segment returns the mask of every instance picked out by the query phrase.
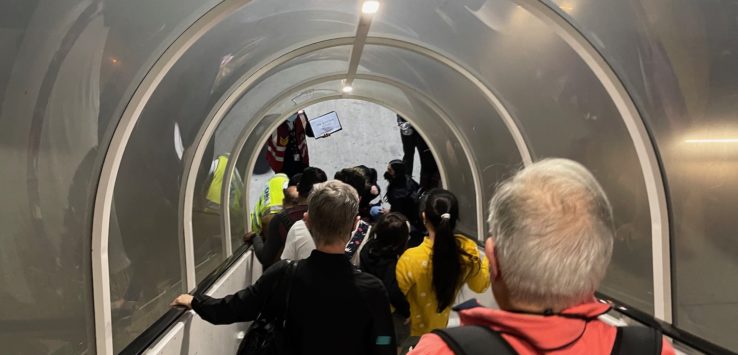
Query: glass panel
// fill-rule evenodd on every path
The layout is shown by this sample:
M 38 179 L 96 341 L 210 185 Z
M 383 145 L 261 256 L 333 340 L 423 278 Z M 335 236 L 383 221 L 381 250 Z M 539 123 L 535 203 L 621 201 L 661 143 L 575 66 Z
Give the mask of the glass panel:
M 249 3 L 231 15 L 193 44 L 164 77 L 144 109 L 127 145 L 116 184 L 115 201 L 124 248 L 132 262 L 130 283 L 123 300 L 126 311 L 114 313 L 113 320 L 115 349 L 119 350 L 169 309 L 168 304 L 175 294 L 186 290 L 182 282 L 180 248 L 182 222 L 179 218 L 181 183 L 186 153 L 193 151 L 203 123 L 220 99 L 244 73 L 266 63 L 287 50 L 317 41 L 329 35 L 353 30 L 356 16 L 354 5 L 338 1 L 317 4 L 295 1 L 277 4 L 271 1 L 257 0 Z M 222 261 L 222 234 L 218 213 L 207 210 L 201 202 L 201 211 L 193 221 L 197 269 L 196 276 L 200 279 Z M 198 198 L 207 201 L 212 179 L 208 179 L 211 162 L 231 147 L 228 136 L 222 130 L 199 164 Z M 285 24 L 307 23 L 300 31 L 285 31 Z M 330 6 L 331 10 L 323 11 L 323 6 Z M 215 192 L 211 198 L 218 199 Z
M 533 155 L 537 159 L 553 156 L 567 157 L 581 162 L 591 169 L 602 183 L 614 206 L 618 233 L 613 261 L 602 290 L 647 312 L 653 312 L 653 293 L 650 218 L 643 177 L 627 131 L 603 88 L 577 55 L 546 26 L 521 7 L 506 1 L 461 1 L 428 3 L 422 0 L 385 2 L 371 34 L 423 42 L 461 63 L 496 93 L 521 126 Z M 459 122 L 475 148 L 490 146 L 488 135 L 494 134 L 494 143 L 507 138 L 497 132 L 504 132 L 504 127 L 481 127 L 481 122 L 498 120 L 489 110 L 463 109 L 478 106 L 472 92 L 460 90 L 465 83 L 404 54 L 389 53 L 394 57 L 391 65 L 383 65 L 372 57 L 373 71 L 394 70 L 392 76 L 416 82 L 413 86 L 432 92 L 434 97 L 452 97 L 453 101 L 442 101 L 444 109 L 450 110 L 455 105 L 466 105 L 450 115 Z M 498 172 L 485 177 L 485 197 L 491 195 L 494 184 L 514 163 L 510 162 L 499 167 Z M 481 165 L 495 167 L 500 161 L 486 156 L 500 147 L 476 150 L 484 151 Z M 503 155 L 510 159 L 512 146 L 502 143 Z M 372 50 L 368 46 L 366 63 Z M 489 114 L 487 118 L 479 117 L 479 113 Z M 407 13 L 416 14 L 411 18 L 405 17 Z M 398 71 L 404 65 L 408 68 Z
M 14 354 L 77 354 L 94 352 L 95 343 L 92 296 L 90 248 L 92 217 L 99 173 L 112 132 L 131 94 L 151 65 L 181 31 L 217 1 L 170 0 L 153 3 L 148 1 L 88 1 L 4 0 L 0 14 L 0 171 L 0 191 L 4 201 L 0 206 L 0 312 L 2 352 Z M 119 317 L 130 310 L 121 296 L 126 290 L 128 271 L 133 259 L 121 240 L 118 216 L 115 212 L 111 218 L 110 252 L 111 288 L 115 315 Z
M 738 226 L 732 207 L 738 205 L 738 187 L 735 183 L 738 173 L 738 158 L 736 114 L 738 110 L 738 43 L 736 34 L 738 30 L 738 2 L 725 0 L 709 1 L 690 0 L 670 1 L 628 1 L 556 0 L 558 6 L 601 52 L 624 81 L 646 122 L 658 147 L 665 173 L 671 210 L 673 306 L 676 326 L 738 352 L 738 339 L 735 335 L 735 323 L 738 318 L 738 279 L 731 276 L 738 274 L 738 239 L 733 236 Z
M 437 61 L 410 51 L 373 45 L 369 45 L 365 47 L 359 72 L 389 77 L 417 90 L 434 100 L 461 133 L 469 146 L 471 156 L 467 158 L 476 163 L 480 177 L 482 195 L 487 200 L 492 194 L 496 183 L 503 177 L 508 175 L 511 170 L 521 166 L 521 158 L 508 130 L 497 112 L 480 90 L 460 74 Z M 434 127 L 436 123 L 426 122 L 426 117 L 417 117 L 418 125 Z M 476 220 L 476 212 L 471 212 L 463 216 L 463 219 Z M 482 206 L 482 215 L 486 215 L 488 207 L 486 201 Z M 466 232 L 481 239 L 485 236 L 477 236 L 477 230 Z M 474 187 L 473 178 L 469 175 L 467 183 Z M 476 198 L 473 194 L 465 198 Z

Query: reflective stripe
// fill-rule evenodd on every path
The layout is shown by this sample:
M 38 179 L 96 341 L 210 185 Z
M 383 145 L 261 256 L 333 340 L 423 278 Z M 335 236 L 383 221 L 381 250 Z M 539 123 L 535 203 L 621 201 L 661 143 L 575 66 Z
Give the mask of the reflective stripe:
M 273 176 L 268 182 L 264 190 L 251 213 L 252 231 L 258 233 L 262 230 L 263 226 L 261 226 L 261 216 L 262 216 L 268 213 L 277 213 L 281 211 L 284 197 L 283 187 L 289 180 L 286 174 L 280 173 Z

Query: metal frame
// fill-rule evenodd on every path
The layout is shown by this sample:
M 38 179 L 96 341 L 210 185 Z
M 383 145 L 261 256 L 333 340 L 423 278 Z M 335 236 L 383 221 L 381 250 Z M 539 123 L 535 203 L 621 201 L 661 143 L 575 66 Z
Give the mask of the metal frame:
M 180 197 L 181 204 L 180 208 L 183 224 L 183 233 L 185 240 L 192 240 L 193 232 L 191 222 L 192 218 L 193 198 L 198 166 L 196 162 L 201 161 L 208 143 L 212 138 L 218 125 L 235 104 L 245 91 L 249 89 L 271 70 L 293 59 L 316 50 L 342 45 L 347 41 L 351 44 L 351 37 L 342 37 L 323 40 L 300 46 L 292 50 L 285 51 L 272 57 L 245 74 L 230 88 L 213 107 L 204 122 L 195 139 L 195 148 L 191 157 L 185 157 L 183 182 Z M 230 241 L 230 223 L 226 224 L 229 217 L 227 207 L 230 202 L 230 195 L 225 188 L 230 186 L 232 170 L 231 165 L 237 160 L 230 156 L 221 193 L 221 228 L 223 232 L 223 250 L 226 257 L 232 254 L 232 247 Z
M 395 112 L 406 117 L 412 122 L 412 115 L 401 112 L 392 106 L 374 98 L 358 95 L 330 95 L 306 101 L 295 107 L 295 110 L 299 110 L 321 102 L 342 99 L 353 99 L 365 101 L 389 108 Z M 238 142 L 231 153 L 234 156 L 239 157 L 245 143 L 255 128 L 262 120 L 257 119 L 254 124 L 244 128 L 240 134 Z M 269 111 L 278 104 L 283 102 L 305 85 L 299 85 L 301 86 L 285 91 L 278 100 L 273 100 L 262 112 L 258 117 L 266 117 L 265 113 Z M 343 73 L 332 76 L 317 78 L 307 82 L 315 85 L 343 78 Z M 280 123 L 290 115 L 290 113 L 283 113 L 270 124 L 268 131 L 276 129 Z M 256 161 L 255 157 L 259 152 L 255 151 L 249 159 L 247 166 L 247 173 L 253 170 Z M 447 173 L 442 161 L 439 165 L 439 171 L 441 175 L 443 186 L 446 187 Z M 365 80 L 382 81 L 373 76 L 370 80 L 368 75 L 355 75 L 356 79 Z M 246 196 L 250 190 L 249 186 L 250 182 L 245 179 L 244 184 L 244 188 Z M 434 156 L 438 156 L 436 147 L 432 144 L 428 144 L 431 151 Z M 418 132 L 424 139 L 427 137 L 420 125 L 419 126 L 417 128 Z M 264 144 L 269 137 L 262 137 L 259 142 L 259 146 Z M 446 124 L 449 124 L 448 117 L 439 115 Z M 434 106 L 425 104 L 433 111 Z
M 127 143 L 144 107 L 162 80 L 174 65 L 196 41 L 226 17 L 251 0 L 231 0 L 216 5 L 180 35 L 155 63 L 140 84 L 123 113 L 109 145 L 102 168 L 95 198 L 92 233 L 91 249 L 96 348 L 97 354 L 113 354 L 112 322 L 110 299 L 108 247 L 110 216 L 116 179 Z M 194 260 L 191 244 L 187 246 L 184 240 L 180 252 L 186 255 L 184 269 L 194 265 Z M 186 280 L 188 285 L 195 278 L 188 275 Z
M 99 354 L 113 353 L 109 279 L 108 246 L 109 224 L 116 178 L 127 143 L 144 107 L 162 80 L 173 66 L 195 42 L 229 15 L 249 2 L 249 0 L 230 0 L 217 5 L 196 21 L 163 53 L 140 84 L 123 113 L 106 154 L 96 194 L 91 251 L 95 318 L 96 348 Z M 622 117 L 634 144 L 645 179 L 652 222 L 655 317 L 671 322 L 671 287 L 668 213 L 663 180 L 654 148 L 644 124 L 625 87 L 603 57 L 587 39 L 557 11 L 544 3 L 534 0 L 516 0 L 516 2 L 552 28 L 582 59 L 593 72 L 611 97 Z M 315 50 L 353 43 L 354 37 L 343 37 L 312 43 L 280 55 L 244 75 L 223 97 L 208 116 L 196 139 L 196 148 L 193 153 L 185 156 L 186 175 L 180 212 L 182 223 L 181 267 L 185 276 L 185 286 L 189 291 L 196 286 L 192 240 L 192 198 L 197 170 L 193 162 L 200 162 L 204 153 L 204 149 L 223 117 L 251 86 L 278 65 Z M 493 105 L 506 125 L 526 165 L 533 161 L 519 126 L 492 90 L 463 67 L 449 57 L 422 44 L 393 38 L 367 37 L 366 43 L 389 46 L 412 51 L 440 62 L 453 69 L 475 84 Z M 224 249 L 230 256 L 230 228 L 227 213 L 223 213 Z M 224 189 L 229 186 L 237 156 L 229 159 L 229 172 L 223 185 Z M 371 98 L 351 94 L 349 97 L 388 106 Z M 417 99 L 423 101 L 431 108 L 435 106 L 431 100 L 419 93 Z M 373 77 L 364 80 L 386 81 L 389 86 L 392 79 Z M 317 102 L 347 97 L 347 95 L 320 98 Z M 459 139 L 466 154 L 471 157 L 467 143 Z M 220 205 L 227 212 L 229 193 Z M 463 137 L 453 123 L 449 125 L 458 137 Z M 479 173 L 476 167 L 475 186 L 479 187 Z M 253 156 L 248 166 L 253 169 Z M 449 117 L 441 116 L 447 123 Z
M 251 70 L 240 78 L 219 101 L 204 122 L 203 128 L 199 131 L 196 140 L 196 146 L 193 158 L 185 157 L 185 171 L 189 172 L 184 176 L 182 196 L 184 204 L 181 211 L 183 219 L 185 240 L 192 240 L 192 227 L 191 223 L 194 187 L 197 170 L 193 163 L 201 160 L 206 146 L 220 122 L 245 92 L 271 70 L 293 59 L 310 52 L 334 47 L 355 44 L 354 37 L 340 37 L 314 42 L 276 56 L 255 70 Z M 426 56 L 450 67 L 475 84 L 484 94 L 503 120 L 515 143 L 525 165 L 531 164 L 532 159 L 523 135 L 516 122 L 512 116 L 493 92 L 467 70 L 446 56 L 417 44 L 397 39 L 378 37 L 367 37 L 367 43 L 384 45 L 407 50 Z M 221 228 L 223 232 L 223 249 L 226 256 L 230 255 L 232 248 L 231 243 L 229 206 L 230 195 L 226 189 L 230 184 L 232 175 L 238 156 L 230 155 L 221 192 L 221 213 L 222 219 Z M 244 198 L 248 199 L 248 187 L 244 186 Z M 482 213 L 480 208 L 477 219 L 483 221 Z M 483 235 L 484 231 L 480 228 L 477 232 Z
M 530 165 L 533 160 L 524 136 L 518 124 L 495 93 L 466 69 L 445 55 L 433 50 L 426 48 L 419 44 L 399 39 L 384 37 L 367 37 L 366 43 L 387 46 L 407 50 L 430 58 L 448 66 L 466 78 L 480 90 L 502 119 L 516 145 L 524 165 Z M 238 157 L 232 150 L 225 176 L 223 187 L 229 186 L 231 177 Z M 223 229 L 225 233 L 225 239 L 230 249 L 230 214 L 222 209 L 223 223 Z M 338 46 L 353 44 L 352 37 L 335 38 L 335 45 L 321 46 L 313 50 L 318 50 Z M 483 236 L 484 232 L 482 228 L 484 219 L 481 207 L 476 214 L 479 221 L 478 235 Z M 226 191 L 221 191 L 221 207 L 229 206 L 230 194 Z M 249 187 L 244 184 L 244 200 L 248 201 Z M 236 92 L 245 93 L 249 88 L 245 87 L 234 90 Z M 479 177 L 474 177 L 476 186 L 481 187 L 481 182 L 477 181 Z M 218 125 L 225 115 L 216 119 Z M 482 196 L 480 207 L 484 203 Z M 388 106 L 379 102 L 378 105 Z M 198 144 L 208 144 L 200 141 Z M 247 169 L 253 169 L 252 165 Z M 329 40 L 323 43 L 328 44 Z M 191 173 L 196 175 L 196 171 Z M 230 110 L 230 106 L 226 111 Z
M 319 103 L 327 101 L 345 99 L 351 99 L 369 102 L 385 107 L 405 117 L 412 123 L 413 121 L 407 113 L 396 109 L 377 99 L 360 95 L 352 95 L 339 94 L 335 95 L 330 95 L 306 101 L 295 107 L 295 110 L 300 110 Z M 269 130 L 274 130 L 292 113 L 284 113 L 275 119 L 269 126 Z M 243 143 L 238 144 L 234 150 L 239 156 L 243 146 L 253 130 L 253 129 L 242 131 L 242 135 Z M 256 156 L 259 152 L 255 151 L 248 160 L 247 171 L 253 171 L 256 161 Z M 441 162 L 439 169 L 442 179 L 442 184 L 444 188 L 446 187 L 447 175 L 445 168 Z M 434 155 L 437 155 L 436 147 L 429 143 L 429 148 Z M 264 145 L 269 137 L 261 137 L 258 145 Z M 423 129 L 414 126 L 422 137 L 426 137 Z M 248 192 L 250 182 L 245 180 L 244 189 Z M 353 78 L 366 80 L 361 75 L 357 75 Z M 342 73 L 340 77 L 345 77 Z
M 561 13 L 548 4 L 546 0 L 513 0 L 519 5 L 552 29 L 587 65 L 609 94 L 622 118 L 635 148 L 644 178 L 649 204 L 649 209 L 651 217 L 653 278 L 654 285 L 654 317 L 672 323 L 672 298 L 668 206 L 664 181 L 655 149 L 639 111 L 614 70 L 589 40 Z
M 367 44 L 380 45 L 407 50 L 415 53 L 435 60 L 451 68 L 471 82 L 479 89 L 502 119 L 512 138 L 516 145 L 525 166 L 532 164 L 533 160 L 528 146 L 526 142 L 527 140 L 517 121 L 509 112 L 505 106 L 492 89 L 488 87 L 468 70 L 464 67 L 460 65 L 448 55 L 436 49 L 430 49 L 423 44 L 390 37 L 375 37 L 367 38 Z

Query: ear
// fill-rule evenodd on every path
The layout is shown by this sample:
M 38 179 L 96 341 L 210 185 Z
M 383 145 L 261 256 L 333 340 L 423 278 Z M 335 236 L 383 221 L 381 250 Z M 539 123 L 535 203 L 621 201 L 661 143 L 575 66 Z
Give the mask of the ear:
M 498 279 L 500 275 L 498 262 L 496 257 L 495 248 L 494 242 L 492 238 L 488 237 L 485 242 L 485 254 L 489 262 L 490 276 L 493 281 Z
M 309 214 L 310 213 L 306 212 L 303 215 L 303 220 L 305 224 L 309 231 L 310 227 Z

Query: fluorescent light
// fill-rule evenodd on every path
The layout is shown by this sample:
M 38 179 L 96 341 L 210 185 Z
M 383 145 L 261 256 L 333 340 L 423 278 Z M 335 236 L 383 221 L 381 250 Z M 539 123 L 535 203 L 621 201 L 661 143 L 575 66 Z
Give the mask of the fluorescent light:
M 351 93 L 353 90 L 352 86 L 348 85 L 345 85 L 342 89 L 343 92 L 346 93 Z
M 719 139 L 689 139 L 685 140 L 685 143 L 690 143 L 694 144 L 699 143 L 738 143 L 738 138 L 721 138 Z
M 373 0 L 368 0 L 363 2 L 362 7 L 362 13 L 367 14 L 375 14 L 378 10 L 380 5 L 379 1 Z

